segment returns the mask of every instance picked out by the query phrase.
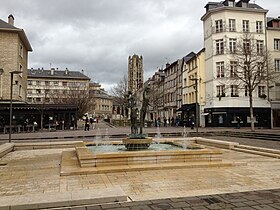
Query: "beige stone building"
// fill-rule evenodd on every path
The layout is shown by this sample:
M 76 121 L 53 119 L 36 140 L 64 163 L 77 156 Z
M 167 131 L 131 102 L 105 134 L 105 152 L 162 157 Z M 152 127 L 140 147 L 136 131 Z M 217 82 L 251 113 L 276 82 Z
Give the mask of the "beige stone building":
M 265 49 L 266 43 L 266 15 L 268 11 L 250 0 L 227 0 L 220 2 L 208 2 L 205 7 L 205 13 L 202 17 L 204 31 L 205 63 L 207 69 L 205 77 L 206 85 L 206 103 L 204 111 L 209 114 L 206 117 L 206 126 L 213 127 L 232 127 L 237 126 L 237 120 L 239 117 L 241 124 L 245 127 L 250 126 L 249 98 L 248 91 L 246 91 L 246 84 L 235 78 L 234 74 L 239 68 L 235 55 L 239 46 L 247 46 L 251 43 L 254 43 L 256 53 L 260 54 Z M 265 80 L 261 85 L 260 83 L 253 93 L 255 125 L 257 127 L 270 127 L 271 115 L 270 103 L 267 99 L 267 85 Z M 243 38 L 245 34 L 250 34 L 250 39 Z
M 14 19 L 13 15 L 9 15 L 8 22 L 6 22 L 0 19 L 0 73 L 0 100 L 10 100 L 10 96 L 11 76 L 10 72 L 15 71 L 21 71 L 21 74 L 15 74 L 13 79 L 14 83 L 13 88 L 13 100 L 26 101 L 27 79 L 28 53 L 32 51 L 32 48 L 25 33 L 23 29 L 18 28 L 14 26 Z
M 128 57 L 128 90 L 129 90 L 133 93 L 134 93 L 143 86 L 144 79 L 142 78 L 144 77 L 143 74 L 144 74 L 143 69 L 143 58 L 142 56 L 134 55 Z
M 95 117 L 104 119 L 108 119 L 112 118 L 113 102 L 113 100 L 111 96 L 107 94 L 105 90 L 103 89 L 99 83 L 90 83 L 89 85 L 90 97 L 91 101 L 89 111 L 90 115 L 91 114 Z
M 183 96 L 182 98 L 183 104 L 180 110 L 182 111 L 182 117 L 181 117 L 184 122 L 184 124 L 189 125 L 189 119 L 193 116 L 195 116 L 196 106 L 196 87 L 195 80 L 197 80 L 197 101 L 199 109 L 198 111 L 199 121 L 199 126 L 205 127 L 204 121 L 205 122 L 204 116 L 203 114 L 206 101 L 205 96 L 205 49 L 203 49 L 197 53 L 190 52 L 184 59 L 182 79 L 183 81 L 183 86 L 182 88 Z
M 73 93 L 77 90 L 81 93 L 83 92 L 88 93 L 89 87 L 90 78 L 84 75 L 83 72 L 66 70 L 60 70 L 53 68 L 51 70 L 37 69 L 28 69 L 27 82 L 27 102 L 30 103 L 42 104 L 57 103 L 57 99 L 62 99 L 62 97 Z
M 271 59 L 272 65 L 276 72 L 280 75 L 280 19 L 279 17 L 277 18 L 267 18 L 267 47 L 271 56 Z M 280 127 L 280 77 L 278 77 L 280 76 L 276 77 L 276 81 L 273 81 L 268 85 L 269 89 L 269 99 L 271 103 L 272 115 L 272 126 L 275 127 Z

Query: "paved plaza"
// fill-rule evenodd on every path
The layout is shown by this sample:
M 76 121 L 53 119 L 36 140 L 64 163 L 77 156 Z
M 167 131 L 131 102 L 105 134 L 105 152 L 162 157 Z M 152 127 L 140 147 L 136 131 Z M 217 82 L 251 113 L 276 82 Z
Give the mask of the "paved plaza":
M 122 210 L 137 209 L 190 209 L 194 210 L 213 209 L 280 209 L 280 159 L 223 149 L 223 161 L 229 161 L 235 164 L 233 166 L 225 167 L 186 168 L 174 169 L 151 170 L 93 174 L 64 176 L 60 176 L 61 155 L 62 151 L 72 151 L 75 149 L 69 148 L 63 149 L 52 149 L 20 150 L 9 153 L 0 159 L 0 174 L 1 180 L 0 191 L 1 199 L 23 196 L 46 195 L 61 193 L 73 192 L 78 194 L 84 191 L 101 191 L 120 188 L 127 197 L 129 202 L 75 207 L 59 208 L 57 209 L 118 209 Z M 22 139 L 39 136 L 53 136 L 59 139 L 70 134 L 77 140 L 79 136 L 86 131 L 78 131 L 50 132 L 40 133 L 14 134 L 13 136 L 20 141 L 20 134 Z M 280 149 L 279 142 L 275 141 L 265 141 L 240 139 L 244 142 L 253 146 L 271 147 L 275 149 Z M 110 134 L 114 133 L 129 132 L 129 128 L 121 128 L 114 130 L 112 127 Z M 94 135 L 97 130 L 88 131 L 86 135 Z M 226 140 L 236 141 L 239 139 L 233 138 L 227 138 Z M 5 140 L 5 135 L 0 135 L 1 140 Z M 183 128 L 172 128 L 169 130 L 179 129 Z M 270 131 L 277 133 L 277 130 Z M 163 130 L 168 131 L 165 127 Z

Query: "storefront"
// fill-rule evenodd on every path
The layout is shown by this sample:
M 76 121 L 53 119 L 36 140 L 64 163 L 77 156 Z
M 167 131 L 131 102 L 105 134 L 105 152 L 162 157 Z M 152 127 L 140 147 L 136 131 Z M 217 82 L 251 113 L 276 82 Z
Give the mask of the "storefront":
M 250 114 L 249 108 L 214 108 L 212 109 L 204 109 L 204 113 L 208 113 L 205 116 L 205 123 L 206 127 L 237 127 L 238 120 L 238 116 L 240 119 L 240 126 L 243 127 L 250 127 L 251 125 Z M 271 128 L 271 109 L 269 108 L 253 108 L 254 116 L 255 127 L 266 128 Z

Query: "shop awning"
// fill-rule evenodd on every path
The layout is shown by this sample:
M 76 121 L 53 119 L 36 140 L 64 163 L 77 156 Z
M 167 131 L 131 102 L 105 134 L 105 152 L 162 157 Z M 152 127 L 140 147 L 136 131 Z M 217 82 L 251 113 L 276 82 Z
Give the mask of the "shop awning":
M 186 111 L 195 110 L 195 106 L 196 108 L 195 104 L 185 104 L 181 106 L 182 107 L 177 110 L 178 111 Z

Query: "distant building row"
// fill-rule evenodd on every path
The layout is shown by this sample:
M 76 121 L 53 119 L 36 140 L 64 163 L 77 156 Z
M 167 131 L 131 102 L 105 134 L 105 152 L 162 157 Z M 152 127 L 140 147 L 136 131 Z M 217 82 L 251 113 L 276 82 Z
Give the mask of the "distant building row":
M 266 18 L 267 11 L 256 4 L 251 4 L 249 0 L 241 0 L 237 2 L 233 0 L 226 0 L 222 2 L 210 2 L 205 6 L 206 12 L 202 17 L 204 29 L 204 47 L 200 52 L 196 53 L 192 52 L 183 58 L 166 65 L 165 69 L 160 69 L 146 82 L 151 84 L 153 91 L 151 98 L 152 104 L 149 117 L 150 120 L 168 118 L 166 119 L 180 118 L 181 124 L 188 125 L 195 115 L 196 103 L 195 92 L 196 94 L 195 79 L 198 83 L 197 87 L 199 110 L 199 121 L 200 126 L 226 127 L 236 126 L 238 116 L 241 120 L 242 126 L 250 126 L 249 107 L 248 93 L 245 87 L 240 86 L 240 82 L 233 81 L 234 72 L 237 65 L 234 56 L 237 46 L 244 33 L 249 33 L 255 41 L 255 45 L 258 53 L 268 50 L 270 53 L 275 72 L 280 74 L 280 18 Z M 253 94 L 253 101 L 255 124 L 258 127 L 280 127 L 280 82 L 275 82 L 265 81 L 258 86 Z

